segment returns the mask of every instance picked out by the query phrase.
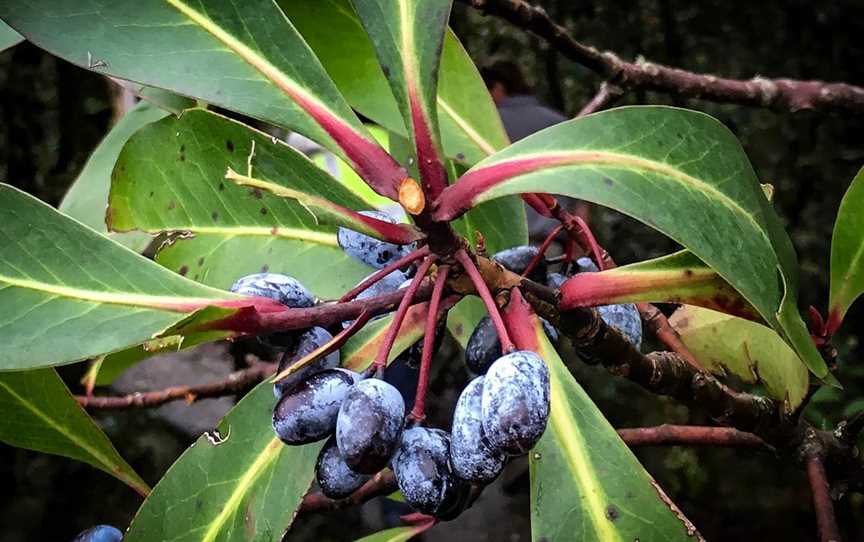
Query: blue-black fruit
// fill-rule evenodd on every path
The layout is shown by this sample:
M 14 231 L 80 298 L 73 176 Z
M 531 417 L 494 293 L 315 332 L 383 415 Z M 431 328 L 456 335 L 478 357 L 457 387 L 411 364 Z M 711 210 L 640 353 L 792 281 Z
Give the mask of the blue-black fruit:
M 283 442 L 290 445 L 305 444 L 323 439 L 333 433 L 341 404 L 350 390 L 362 377 L 353 371 L 338 368 L 324 371 L 311 376 L 306 380 L 298 384 L 278 401 L 274 410 L 272 420 L 274 431 Z
M 324 328 L 316 326 L 306 331 L 299 337 L 297 347 L 293 353 L 286 351 L 279 362 L 277 373 L 282 372 L 289 367 L 332 339 L 332 335 Z M 339 349 L 318 359 L 274 385 L 274 392 L 277 398 L 281 397 L 284 393 L 293 388 L 296 384 L 305 380 L 314 374 L 330 369 L 338 367 L 340 362 Z
M 337 234 L 338 243 L 345 253 L 354 258 L 375 268 L 380 269 L 392 262 L 408 254 L 412 249 L 412 245 L 397 245 L 385 242 L 347 228 L 339 227 Z M 391 223 L 396 224 L 396 220 L 387 214 L 379 211 L 361 211 L 360 214 Z
M 479 321 L 468 341 L 465 351 L 465 358 L 467 366 L 474 374 L 481 375 L 486 373 L 491 365 L 501 357 L 503 353 L 497 331 L 490 317 L 486 316 Z M 558 342 L 559 338 L 558 332 L 546 319 L 541 319 L 547 337 L 553 344 Z
M 78 534 L 72 542 L 120 542 L 123 537 L 123 533 L 118 529 L 109 525 L 97 525 L 86 530 Z
M 241 277 L 231 286 L 230 291 L 243 295 L 269 298 L 291 308 L 307 308 L 315 305 L 315 298 L 299 281 L 292 277 L 276 273 L 258 273 Z M 259 341 L 266 346 L 277 350 L 286 349 L 293 349 L 299 336 L 304 330 L 295 330 L 288 332 L 281 332 L 259 337 Z
M 492 259 L 499 263 L 511 272 L 521 275 L 525 270 L 533 259 L 539 252 L 538 248 L 532 246 L 524 245 L 500 251 L 493 255 Z M 541 283 L 545 282 L 547 271 L 547 265 L 545 259 L 541 259 L 539 262 L 528 276 L 530 280 Z
M 471 381 L 463 390 L 456 404 L 451 431 L 451 444 L 450 453 L 452 465 L 457 476 L 464 480 L 479 484 L 488 484 L 500 474 L 505 464 L 506 454 L 494 450 L 487 440 L 482 427 L 482 410 L 481 406 L 484 376 L 480 376 Z
M 400 490 L 408 504 L 418 511 L 446 519 L 450 519 L 460 512 L 467 485 L 455 475 L 450 460 L 450 437 L 445 431 L 421 427 L 412 427 L 403 433 L 401 443 L 393 458 L 391 465 Z
M 323 494 L 331 499 L 341 499 L 347 497 L 362 486 L 371 476 L 357 473 L 350 469 L 339 452 L 335 436 L 331 436 L 324 446 L 319 454 L 316 466 L 316 474 L 317 480 Z
M 349 467 L 356 472 L 366 474 L 374 474 L 386 466 L 398 445 L 404 423 L 405 407 L 401 394 L 396 388 L 382 380 L 373 378 L 365 380 L 352 387 L 345 398 L 339 411 L 336 427 L 336 435 L 339 451 Z
M 484 434 L 492 448 L 513 455 L 525 453 L 532 448 L 545 431 L 550 409 L 550 390 L 549 373 L 545 363 L 536 353 L 529 351 L 515 351 L 502 357 L 493 364 L 485 376 L 481 398 L 481 417 Z
M 595 307 L 599 314 L 606 324 L 616 329 L 637 349 L 641 347 L 642 333 L 642 324 L 639 312 L 634 303 L 619 304 L 599 306 Z M 587 273 L 600 271 L 591 258 L 583 257 L 576 260 L 576 273 Z M 547 279 L 547 286 L 558 289 L 566 278 L 557 273 L 550 273 Z
M 384 276 L 384 277 L 356 296 L 355 300 L 360 300 L 378 296 L 395 291 L 406 281 L 407 277 L 402 271 L 396 270 Z M 349 327 L 354 320 L 352 320 L 342 322 L 343 329 Z M 372 318 L 373 321 L 384 317 L 384 315 L 380 315 Z M 364 281 L 375 272 L 373 272 L 362 280 Z

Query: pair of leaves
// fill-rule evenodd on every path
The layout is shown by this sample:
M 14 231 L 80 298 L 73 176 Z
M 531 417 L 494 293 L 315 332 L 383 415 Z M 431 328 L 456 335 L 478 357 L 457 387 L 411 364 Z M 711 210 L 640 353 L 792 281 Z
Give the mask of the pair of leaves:
M 548 192 L 583 199 L 617 209 L 670 236 L 711 267 L 758 311 L 761 317 L 785 339 L 816 376 L 828 378 L 827 367 L 812 342 L 796 307 L 797 267 L 791 243 L 764 194 L 750 164 L 734 136 L 716 120 L 702 113 L 666 107 L 626 107 L 595 114 L 548 128 L 513 145 L 476 165 L 457 183 L 448 188 L 435 203 L 437 219 L 452 219 L 476 204 L 519 193 Z

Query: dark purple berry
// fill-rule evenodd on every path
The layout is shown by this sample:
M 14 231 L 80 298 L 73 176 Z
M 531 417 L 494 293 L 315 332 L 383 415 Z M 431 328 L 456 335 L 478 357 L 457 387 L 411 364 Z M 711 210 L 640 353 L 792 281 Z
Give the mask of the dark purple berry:
M 490 317 L 486 316 L 479 321 L 468 341 L 465 351 L 465 359 L 469 369 L 475 374 L 480 375 L 485 374 L 491 365 L 501 357 L 503 353 L 497 331 Z M 546 319 L 541 319 L 547 338 L 554 344 L 558 342 L 559 338 L 558 332 Z
M 549 373 L 545 363 L 536 353 L 529 351 L 516 351 L 502 357 L 492 364 L 484 379 L 481 402 L 483 432 L 492 448 L 513 455 L 525 453 L 532 448 L 545 431 L 550 409 L 550 390 Z
M 413 245 L 397 245 L 385 242 L 347 228 L 339 227 L 337 233 L 337 242 L 346 254 L 377 269 L 381 269 L 396 260 L 406 255 L 413 249 Z M 396 220 L 385 213 L 378 211 L 361 211 L 360 214 L 391 223 L 396 224 Z
M 479 484 L 488 484 L 500 474 L 505 464 L 506 454 L 495 451 L 489 444 L 482 429 L 482 410 L 481 406 L 484 376 L 480 376 L 471 381 L 461 393 L 455 408 L 451 432 L 451 462 L 457 476 L 464 480 Z
M 315 305 L 315 298 L 301 283 L 292 277 L 276 273 L 257 273 L 241 277 L 231 286 L 230 291 L 241 295 L 263 297 L 271 299 L 292 308 L 307 308 Z M 293 350 L 299 337 L 303 330 L 295 330 L 288 332 L 280 332 L 258 337 L 259 342 L 269 349 L 277 351 L 286 349 Z
M 520 275 L 524 272 L 532 260 L 539 252 L 538 248 L 532 246 L 524 245 L 500 251 L 493 255 L 491 258 L 510 271 Z M 530 280 L 541 283 L 545 282 L 547 271 L 547 265 L 545 259 L 541 259 L 539 262 L 528 276 Z
M 316 326 L 303 333 L 298 340 L 298 346 L 292 355 L 289 351 L 284 353 L 279 363 L 277 373 L 283 371 L 318 348 L 332 339 L 332 335 L 324 328 Z M 281 397 L 284 393 L 292 389 L 296 384 L 305 380 L 314 374 L 338 367 L 340 362 L 339 350 L 335 351 L 318 359 L 274 385 L 274 392 L 277 398 Z
M 406 281 L 406 275 L 398 269 L 388 274 L 368 288 L 356 296 L 355 300 L 360 300 L 378 296 L 395 291 Z M 352 320 L 342 322 L 343 329 L 349 327 L 354 320 Z M 384 315 L 380 315 L 372 318 L 373 321 L 384 317 Z M 364 278 L 362 282 L 364 281 L 375 272 Z
M 451 519 L 461 510 L 459 503 L 464 500 L 463 494 L 468 486 L 454 474 L 450 461 L 450 437 L 445 431 L 414 426 L 403 433 L 401 443 L 393 458 L 391 465 L 399 487 L 407 503 L 419 512 Z
M 336 437 L 340 453 L 350 468 L 356 472 L 366 474 L 374 474 L 387 465 L 397 446 L 402 432 L 405 413 L 405 406 L 401 395 L 396 388 L 380 379 L 367 379 L 354 386 L 348 393 L 339 410 L 336 428 Z
M 298 384 L 278 401 L 273 414 L 273 428 L 279 438 L 288 445 L 298 445 L 318 441 L 333 433 L 341 404 L 354 384 L 361 380 L 361 375 L 345 369 L 330 369 L 317 374 Z
M 118 542 L 122 541 L 123 533 L 115 527 L 108 525 L 97 525 L 86 530 L 78 534 L 72 542 Z
M 560 273 L 555 272 L 547 274 L 546 285 L 549 287 L 558 290 L 568 278 L 564 275 Z
M 317 480 L 323 494 L 332 499 L 341 499 L 350 495 L 370 479 L 371 475 L 358 474 L 349 468 L 339 452 L 335 436 L 331 436 L 324 446 L 319 454 L 316 466 L 316 474 Z

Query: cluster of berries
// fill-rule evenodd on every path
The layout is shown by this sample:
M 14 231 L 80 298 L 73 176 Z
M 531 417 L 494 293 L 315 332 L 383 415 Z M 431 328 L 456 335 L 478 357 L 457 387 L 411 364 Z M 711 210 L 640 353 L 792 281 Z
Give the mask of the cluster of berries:
M 369 370 L 363 374 L 340 367 L 339 351 L 317 359 L 273 386 L 277 399 L 272 421 L 275 434 L 287 445 L 302 445 L 327 439 L 316 462 L 317 482 L 325 496 L 338 499 L 349 496 L 379 471 L 390 466 L 406 502 L 416 510 L 445 520 L 454 518 L 469 505 L 473 488 L 481 488 L 499 475 L 509 457 L 528 452 L 544 434 L 550 411 L 549 373 L 546 364 L 534 351 L 503 352 L 494 324 L 487 316 L 477 325 L 466 348 L 466 364 L 475 377 L 462 391 L 453 414 L 452 433 L 406 421 L 406 403 L 401 391 Z M 296 279 L 268 272 L 240 278 L 230 290 L 246 295 L 268 297 L 292 308 L 313 306 L 317 300 Z M 336 237 L 345 253 L 379 270 L 408 254 L 412 248 L 383 242 L 342 227 Z M 279 364 L 280 373 L 333 338 L 322 326 L 271 335 L 262 339 L 285 350 Z M 633 306 L 600 307 L 602 316 L 638 346 L 641 341 L 641 324 Z M 492 257 L 509 270 L 522 274 L 537 254 L 537 249 L 525 246 L 503 251 Z M 358 299 L 380 295 L 408 285 L 412 270 L 394 271 L 359 294 Z M 528 277 L 556 288 L 564 275 L 549 274 L 542 259 Z M 422 354 L 420 341 L 402 355 L 416 362 Z M 558 342 L 558 331 L 544 321 L 545 331 L 552 342 Z M 379 212 L 365 212 L 369 216 L 393 222 L 391 217 Z M 581 259 L 575 271 L 593 271 L 586 262 Z

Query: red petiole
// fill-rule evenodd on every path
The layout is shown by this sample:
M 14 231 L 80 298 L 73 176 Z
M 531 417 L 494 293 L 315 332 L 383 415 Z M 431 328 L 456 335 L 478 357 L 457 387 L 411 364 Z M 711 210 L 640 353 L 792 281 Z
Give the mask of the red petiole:
M 475 263 L 463 248 L 455 253 L 455 257 L 463 267 L 473 284 L 478 294 L 483 301 L 499 336 L 502 348 L 504 354 L 514 351 L 515 348 L 510 338 L 501 316 L 498 308 L 488 288 Z
M 425 398 L 428 385 L 430 368 L 434 349 L 435 335 L 443 293 L 450 267 L 444 264 L 438 271 L 429 305 L 422 348 L 422 352 L 418 385 L 413 409 L 409 417 L 420 423 L 425 417 Z
M 430 254 L 430 250 L 428 246 L 424 246 L 389 264 L 380 270 L 370 276 L 342 296 L 338 302 L 344 302 L 352 300 L 358 295 L 394 271 L 398 270 Z

